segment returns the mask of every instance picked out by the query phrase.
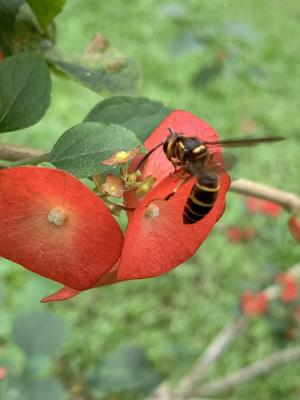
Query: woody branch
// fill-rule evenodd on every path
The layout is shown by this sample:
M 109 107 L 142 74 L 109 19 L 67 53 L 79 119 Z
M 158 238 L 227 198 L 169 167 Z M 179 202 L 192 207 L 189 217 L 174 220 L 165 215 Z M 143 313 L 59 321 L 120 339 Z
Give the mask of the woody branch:
M 243 368 L 238 371 L 227 376 L 226 377 L 204 385 L 197 391 L 198 395 L 209 395 L 209 396 L 217 394 L 221 392 L 228 391 L 236 386 L 249 381 L 259 376 L 266 374 L 271 371 L 280 367 L 282 367 L 289 363 L 298 361 L 300 358 L 300 345 L 288 349 L 279 351 L 273 354 L 269 357 Z
M 39 156 L 46 154 L 45 150 L 28 147 L 27 147 L 11 144 L 7 144 L 3 143 L 5 144 L 0 144 L 0 160 L 13 161 L 15 161 L 28 158 L 30 157 Z
M 276 203 L 289 212 L 294 212 L 300 209 L 300 197 L 293 193 L 280 190 L 271 187 L 263 184 L 246 179 L 240 179 L 235 181 L 231 185 L 230 190 L 240 194 L 256 197 Z
M 186 400 L 196 396 L 195 394 L 203 396 L 215 394 L 230 389 L 242 382 L 246 382 L 258 376 L 269 372 L 276 367 L 283 366 L 286 362 L 293 361 L 300 359 L 300 352 L 297 347 L 293 348 L 288 353 L 282 352 L 275 353 L 268 358 L 255 363 L 236 372 L 224 378 L 219 379 L 214 382 L 202 385 L 202 383 L 210 367 L 235 340 L 250 320 L 250 317 L 243 315 L 238 317 L 217 334 L 193 368 L 182 380 L 174 391 L 173 391 L 164 383 L 158 387 L 154 393 L 147 400 Z M 281 290 L 279 285 L 272 285 L 263 291 L 267 296 L 269 300 L 274 300 L 280 296 Z M 300 279 L 300 262 L 286 272 Z M 294 356 L 293 349 L 296 351 Z

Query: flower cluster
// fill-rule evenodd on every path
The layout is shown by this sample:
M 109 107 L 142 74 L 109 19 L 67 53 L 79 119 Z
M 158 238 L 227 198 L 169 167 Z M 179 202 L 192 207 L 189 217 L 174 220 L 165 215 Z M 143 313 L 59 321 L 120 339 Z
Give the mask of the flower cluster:
M 141 170 L 140 182 L 150 184 L 145 191 L 124 191 L 124 179 L 109 175 L 104 183 L 96 176 L 94 180 L 106 194 L 118 197 L 123 195 L 126 208 L 134 211 L 128 212 L 128 225 L 124 236 L 106 204 L 76 178 L 61 170 L 38 167 L 20 167 L 5 169 L 0 172 L 1 193 L 0 208 L 0 255 L 19 264 L 36 273 L 63 284 L 63 288 L 43 301 L 65 300 L 87 289 L 127 280 L 155 277 L 165 273 L 191 257 L 208 235 L 223 213 L 225 205 L 225 197 L 230 185 L 230 177 L 223 171 L 220 176 L 220 188 L 216 202 L 208 215 L 196 224 L 184 225 L 182 221 L 183 210 L 187 199 L 195 180 L 191 180 L 180 188 L 170 200 L 164 200 L 173 190 L 178 183 L 173 176 L 173 167 L 160 147 L 148 159 Z M 218 135 L 207 123 L 185 111 L 174 111 L 162 122 L 145 142 L 144 146 L 148 151 L 167 138 L 169 128 L 208 141 L 218 140 Z M 121 152 L 105 162 L 125 161 L 132 155 Z M 138 155 L 139 150 L 135 149 L 134 156 Z M 135 159 L 130 166 L 134 167 Z M 130 182 L 130 173 L 127 178 Z

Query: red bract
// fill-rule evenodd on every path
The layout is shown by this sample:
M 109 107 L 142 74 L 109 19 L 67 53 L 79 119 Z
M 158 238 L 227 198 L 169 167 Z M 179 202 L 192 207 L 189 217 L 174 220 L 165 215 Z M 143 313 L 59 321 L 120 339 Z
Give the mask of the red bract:
M 242 310 L 246 315 L 251 316 L 258 315 L 262 315 L 266 313 L 268 308 L 268 299 L 267 295 L 263 292 L 259 293 L 253 293 L 249 291 L 247 291 L 242 294 L 241 299 L 241 304 Z
M 297 281 L 295 277 L 296 276 L 294 276 L 290 274 L 287 273 L 283 274 L 278 274 L 276 278 L 277 281 L 282 285 L 282 289 L 281 296 L 282 301 L 287 303 L 294 302 L 298 297 L 299 293 L 299 289 Z
M 272 202 L 260 199 L 253 197 L 247 197 L 246 200 L 246 206 L 248 211 L 252 213 L 259 213 L 275 217 L 281 214 L 282 212 L 282 208 L 278 205 Z
M 299 243 L 300 243 L 300 218 L 298 217 L 293 216 L 289 218 L 288 222 L 288 226 L 291 233 L 295 240 Z
M 137 208 L 130 216 L 116 280 L 138 279 L 159 276 L 174 268 L 192 256 L 206 238 L 223 213 L 225 206 L 225 197 L 230 185 L 230 178 L 224 171 L 220 177 L 220 188 L 216 202 L 210 212 L 200 221 L 191 225 L 183 225 L 183 210 L 192 187 L 196 183 L 193 179 L 181 187 L 171 199 L 167 201 L 163 200 L 174 188 L 178 183 L 170 174 L 174 172 L 174 168 L 160 146 L 148 159 L 142 171 L 142 178 L 151 175 L 157 179 L 153 189 L 139 202 L 136 197 L 128 196 L 126 205 Z M 217 133 L 204 121 L 185 111 L 174 111 L 160 124 L 144 144 L 145 148 L 149 151 L 157 145 L 165 140 L 169 134 L 168 126 L 174 131 L 183 133 L 188 136 L 194 136 L 206 141 L 212 141 L 219 140 Z
M 220 177 L 220 188 L 216 202 L 208 215 L 196 224 L 188 225 L 183 225 L 183 210 L 192 187 L 196 183 L 194 179 L 182 186 L 169 201 L 161 200 L 171 193 L 178 182 L 172 175 L 174 170 L 173 166 L 167 159 L 161 147 L 149 157 L 143 168 L 141 180 L 151 175 L 157 179 L 152 189 L 141 199 L 132 191 L 125 196 L 126 205 L 130 207 L 136 207 L 135 211 L 128 213 L 129 221 L 125 237 L 124 244 L 119 264 L 114 266 L 111 270 L 100 279 L 96 286 L 102 286 L 126 280 L 147 278 L 161 275 L 176 267 L 192 256 L 206 238 L 223 213 L 225 206 L 225 197 L 230 185 L 230 178 L 224 171 Z M 175 111 L 168 116 L 156 129 L 143 145 L 149 151 L 158 144 L 164 141 L 169 134 L 168 127 L 177 132 L 181 132 L 188 136 L 194 136 L 206 141 L 212 141 L 219 140 L 217 133 L 204 121 L 185 111 Z M 57 293 L 43 300 L 46 301 L 64 300 L 74 296 L 79 293 L 65 288 Z
M 94 286 L 104 274 L 110 270 L 120 257 L 123 239 L 121 230 L 102 201 L 98 198 L 84 185 L 74 177 L 60 170 L 34 167 L 19 167 L 0 170 L 0 256 L 20 264 L 32 271 L 77 290 L 84 290 Z

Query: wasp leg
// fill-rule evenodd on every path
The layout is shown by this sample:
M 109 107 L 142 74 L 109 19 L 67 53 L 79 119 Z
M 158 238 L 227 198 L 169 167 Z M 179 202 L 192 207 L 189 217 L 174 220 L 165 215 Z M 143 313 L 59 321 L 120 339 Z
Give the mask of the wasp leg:
M 189 181 L 193 176 L 189 176 L 185 178 L 180 182 L 176 186 L 171 193 L 164 198 L 165 201 L 167 201 L 171 199 L 175 194 L 179 188 Z
M 174 172 L 170 174 L 173 178 L 175 182 L 176 181 L 180 180 L 185 179 L 185 178 L 190 176 L 190 174 L 188 174 L 184 168 L 180 167 L 177 167 Z

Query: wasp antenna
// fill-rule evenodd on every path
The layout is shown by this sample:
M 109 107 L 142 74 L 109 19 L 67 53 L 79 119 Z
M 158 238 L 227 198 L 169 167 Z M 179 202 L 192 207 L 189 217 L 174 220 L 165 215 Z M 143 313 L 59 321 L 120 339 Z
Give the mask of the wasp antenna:
M 163 142 L 160 143 L 149 151 L 149 152 L 145 154 L 139 162 L 136 168 L 136 170 L 140 169 L 140 168 L 150 155 L 161 146 L 165 143 Z
M 171 127 L 167 127 L 167 128 L 171 135 L 172 134 L 174 133 Z

